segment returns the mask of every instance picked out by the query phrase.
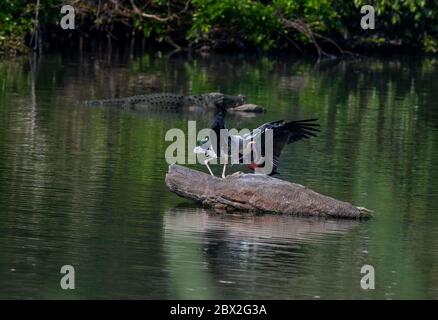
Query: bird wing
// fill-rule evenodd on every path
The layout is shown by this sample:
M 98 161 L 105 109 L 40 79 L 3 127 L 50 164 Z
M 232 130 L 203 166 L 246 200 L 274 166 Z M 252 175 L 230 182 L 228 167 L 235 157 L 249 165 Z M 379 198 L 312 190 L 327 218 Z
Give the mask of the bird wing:
M 292 121 L 285 123 L 285 128 L 290 134 L 288 141 L 288 144 L 304 139 L 307 139 L 313 137 L 317 137 L 315 132 L 319 132 L 319 124 L 317 123 L 318 119 L 305 119 L 307 120 Z
M 261 146 L 262 148 L 261 153 L 266 159 L 266 153 L 264 149 L 265 144 L 266 130 L 269 129 L 273 130 L 273 152 L 272 156 L 273 162 L 273 166 L 272 173 L 275 173 L 279 164 L 279 159 L 282 151 L 285 145 L 291 143 L 316 136 L 315 132 L 319 131 L 319 124 L 316 123 L 317 119 L 308 119 L 304 120 L 286 122 L 282 120 L 266 123 L 253 130 L 251 133 L 242 136 L 246 144 L 257 139 L 261 139 Z
M 285 145 L 288 144 L 313 137 L 317 137 L 315 132 L 319 132 L 319 124 L 315 123 L 318 119 L 307 119 L 304 120 L 285 122 L 273 128 L 274 132 L 273 143 L 273 168 L 272 173 L 276 173 L 279 164 L 280 158 L 281 153 Z

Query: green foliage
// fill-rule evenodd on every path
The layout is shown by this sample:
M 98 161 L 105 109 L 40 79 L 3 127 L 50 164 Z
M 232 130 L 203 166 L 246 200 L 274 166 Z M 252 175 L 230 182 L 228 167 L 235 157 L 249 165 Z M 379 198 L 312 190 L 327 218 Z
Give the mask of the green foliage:
M 2 0 L 0 3 L 0 54 L 8 54 L 13 55 L 17 53 L 22 53 L 28 50 L 25 44 L 26 35 L 27 36 L 31 35 L 35 25 L 36 1 L 31 2 L 24 0 Z M 39 17 L 38 21 L 40 25 L 54 25 L 59 19 L 59 10 L 52 10 L 58 5 L 60 5 L 60 0 L 41 0 L 38 12 Z
M 428 35 L 426 32 L 423 37 L 423 47 L 425 51 L 430 53 L 434 53 L 438 52 L 438 50 L 437 39 Z
M 3 0 L 0 3 L 0 53 L 5 53 L 5 51 L 11 53 L 25 51 L 24 38 L 32 29 L 33 23 L 30 13 L 33 7 L 25 1 Z
M 334 5 L 334 1 L 330 0 L 298 0 L 294 1 L 288 0 L 274 0 L 272 4 L 282 16 L 288 19 L 302 19 L 308 23 L 315 32 L 326 32 L 334 29 L 340 26 L 339 15 Z
M 194 6 L 193 23 L 188 35 L 189 38 L 199 40 L 213 38 L 219 33 L 229 42 L 245 41 L 268 50 L 280 41 L 285 39 L 281 36 L 288 33 L 282 22 L 283 19 L 293 20 L 298 19 L 304 22 L 315 32 L 325 33 L 342 27 L 338 13 L 331 0 L 316 0 L 306 1 L 276 0 L 269 2 L 246 0 L 227 0 L 223 1 L 213 0 L 191 0 Z M 306 34 L 293 34 L 292 36 L 302 42 L 308 40 Z
M 248 0 L 225 0 L 221 1 L 213 0 L 192 0 L 195 10 L 193 16 L 193 23 L 191 28 L 188 33 L 188 38 L 198 40 L 203 39 L 207 39 L 211 36 L 218 37 L 220 41 L 231 43 L 242 41 L 246 41 L 266 49 L 271 49 L 274 45 L 276 32 L 281 31 L 282 24 L 279 18 L 276 14 L 273 6 L 265 5 L 260 2 Z
M 368 44 L 381 45 L 401 44 L 420 48 L 425 52 L 438 52 L 438 2 L 431 0 L 358 0 L 342 2 L 333 0 L 203 0 L 156 0 L 145 3 L 139 0 L 118 0 L 107 2 L 92 0 L 72 1 L 76 11 L 77 24 L 83 33 L 96 31 L 113 36 L 114 32 L 133 33 L 160 42 L 164 40 L 173 45 L 201 47 L 205 42 L 213 47 L 233 46 L 259 48 L 266 50 L 281 48 L 292 41 L 301 46 L 305 45 L 325 37 L 341 42 L 344 47 Z M 13 50 L 22 51 L 25 37 L 31 33 L 34 25 L 35 7 L 36 2 L 5 0 L 0 2 L 0 51 L 6 51 L 10 46 Z M 60 17 L 59 10 L 64 1 L 59 0 L 40 0 L 39 21 L 41 25 L 50 26 L 55 30 Z M 364 31 L 360 27 L 360 7 L 367 4 L 373 5 L 376 11 L 376 29 Z
M 382 44 L 400 43 L 406 45 L 421 47 L 424 52 L 436 52 L 438 37 L 438 2 L 431 0 L 396 0 L 392 1 L 382 0 L 356 0 L 352 2 L 341 2 L 333 0 L 274 0 L 270 1 L 232 0 L 191 0 L 194 7 L 193 22 L 188 34 L 189 38 L 198 40 L 215 38 L 221 31 L 229 42 L 242 40 L 267 50 L 286 40 L 281 36 L 288 36 L 302 44 L 307 43 L 309 39 L 307 34 L 294 30 L 286 29 L 281 22 L 284 19 L 303 22 L 315 33 L 340 39 L 345 38 L 345 46 L 349 45 L 349 39 L 360 37 L 364 43 L 369 43 L 368 38 L 372 38 L 374 44 Z M 360 28 L 360 7 L 369 4 L 373 5 L 376 13 L 376 30 L 365 35 Z
M 357 8 L 370 3 L 374 6 L 376 14 L 376 31 L 387 40 L 400 40 L 406 44 L 411 44 L 422 47 L 425 52 L 437 52 L 438 26 L 438 2 L 434 0 L 394 0 L 390 1 L 384 0 L 375 0 L 371 2 L 367 0 L 355 0 L 354 2 Z

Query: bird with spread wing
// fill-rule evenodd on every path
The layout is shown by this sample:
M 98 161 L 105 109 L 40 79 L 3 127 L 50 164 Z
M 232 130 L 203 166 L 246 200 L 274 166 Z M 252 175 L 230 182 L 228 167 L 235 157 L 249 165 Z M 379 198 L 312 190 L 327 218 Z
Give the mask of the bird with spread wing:
M 248 167 L 256 172 L 271 175 L 278 173 L 279 159 L 283 148 L 288 144 L 304 139 L 315 137 L 319 131 L 317 119 L 310 119 L 294 121 L 288 121 L 281 120 L 265 123 L 248 133 L 241 135 L 231 135 L 225 124 L 226 113 L 225 109 L 219 108 L 216 112 L 210 135 L 201 141 L 200 145 L 195 148 L 194 152 L 198 154 L 204 154 L 206 158 L 204 162 L 212 176 L 214 175 L 208 163 L 214 159 L 221 159 L 224 165 L 221 178 L 225 178 L 226 167 L 229 162 L 229 158 L 233 156 L 233 151 L 237 151 L 237 159 L 238 163 L 246 163 Z M 268 137 L 272 137 L 271 148 L 266 148 L 266 142 Z M 272 130 L 272 135 L 268 135 L 268 130 Z M 268 171 L 262 169 L 266 167 Z

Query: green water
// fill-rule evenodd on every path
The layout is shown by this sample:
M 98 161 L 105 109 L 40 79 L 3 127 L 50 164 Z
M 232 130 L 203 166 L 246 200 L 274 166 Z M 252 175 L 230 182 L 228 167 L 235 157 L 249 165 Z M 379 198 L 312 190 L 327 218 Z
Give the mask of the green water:
M 359 299 L 438 298 L 438 67 L 438 61 L 430 58 L 414 59 L 409 57 L 330 62 L 317 65 L 311 62 L 281 58 L 255 58 L 242 56 L 168 57 L 151 54 L 136 57 L 86 55 L 75 57 L 60 55 L 45 55 L 32 73 L 27 60 L 0 61 L 0 298 L 123 298 L 233 298 L 302 299 L 352 298 Z M 308 219 L 280 216 L 218 215 L 169 192 L 164 183 L 167 166 L 164 156 L 167 145 L 163 137 L 169 128 L 187 129 L 187 120 L 196 120 L 198 128 L 210 126 L 212 114 L 139 113 L 74 105 L 76 100 L 115 97 L 161 91 L 184 93 L 201 93 L 212 91 L 246 95 L 250 102 L 266 106 L 268 113 L 254 117 L 231 116 L 228 127 L 253 128 L 266 121 L 319 117 L 322 133 L 316 138 L 287 146 L 282 155 L 280 168 L 281 178 L 303 184 L 319 192 L 375 210 L 375 217 L 367 222 Z M 60 289 L 60 267 L 67 264 L 75 267 L 76 290 Z M 375 267 L 375 290 L 362 290 L 360 269 L 366 263 Z

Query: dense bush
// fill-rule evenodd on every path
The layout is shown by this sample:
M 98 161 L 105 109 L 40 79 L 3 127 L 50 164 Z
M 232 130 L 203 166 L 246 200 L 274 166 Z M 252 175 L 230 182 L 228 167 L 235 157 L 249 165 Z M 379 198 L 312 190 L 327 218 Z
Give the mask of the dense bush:
M 131 0 L 112 0 L 108 1 L 88 0 L 74 0 L 65 2 L 60 0 L 40 0 L 40 8 L 36 10 L 36 2 L 3 0 L 0 3 L 0 45 L 3 50 L 21 51 L 26 37 L 33 31 L 35 13 L 39 11 L 39 22 L 42 27 L 55 27 L 60 15 L 59 10 L 64 2 L 74 6 L 77 14 L 77 24 L 82 34 L 96 32 L 117 38 L 120 33 L 144 37 L 159 42 L 164 41 L 177 48 L 186 47 L 200 48 L 206 46 L 215 48 L 232 46 L 246 48 L 250 47 L 265 50 L 280 49 L 287 47 L 298 49 L 310 45 L 318 49 L 330 47 L 335 48 L 333 40 L 347 48 L 362 46 L 403 45 L 429 52 L 436 52 L 438 48 L 438 3 L 434 0 L 356 0 L 342 2 L 333 0 L 273 0 L 269 1 L 241 0 L 156 0 L 148 2 Z M 360 27 L 360 6 L 371 3 L 376 9 L 376 29 L 364 31 Z
M 375 0 L 373 2 L 376 12 L 376 38 L 382 39 L 380 41 L 388 40 L 400 43 L 410 44 L 420 47 L 426 52 L 437 52 L 438 28 L 438 1 L 434 0 Z M 367 4 L 369 0 L 355 0 L 354 2 L 357 7 Z
M 32 20 L 30 15 L 28 15 L 31 9 L 31 6 L 26 4 L 26 1 L 2 0 L 0 3 L 0 51 L 4 51 L 12 53 L 17 52 L 21 52 L 25 50 L 24 41 L 23 42 L 24 36 L 32 30 Z

